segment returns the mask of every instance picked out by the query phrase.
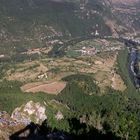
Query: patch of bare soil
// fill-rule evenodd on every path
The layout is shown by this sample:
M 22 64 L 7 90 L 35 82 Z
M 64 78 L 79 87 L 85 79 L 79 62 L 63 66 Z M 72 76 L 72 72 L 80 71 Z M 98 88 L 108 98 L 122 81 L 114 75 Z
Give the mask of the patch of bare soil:
M 34 92 L 32 93 L 42 92 L 50 94 L 58 95 L 66 86 L 66 82 L 64 82 L 58 81 L 60 82 L 46 83 L 30 83 L 25 85 L 21 87 L 21 90 L 24 92 Z
M 126 87 L 123 81 L 120 76 L 121 75 L 115 74 L 114 74 L 112 78 L 112 85 L 111 85 L 113 89 L 121 91 L 123 91 L 127 88 Z
M 113 38 L 114 37 L 118 37 L 118 33 L 116 33 L 124 30 L 126 29 L 122 26 L 118 26 L 116 22 L 115 21 L 104 18 L 106 24 L 111 30 Z

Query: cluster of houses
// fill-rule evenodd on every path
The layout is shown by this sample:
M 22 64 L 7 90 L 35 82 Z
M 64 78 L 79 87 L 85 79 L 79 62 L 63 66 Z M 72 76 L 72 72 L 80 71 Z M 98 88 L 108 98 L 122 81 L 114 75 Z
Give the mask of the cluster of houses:
M 91 56 L 96 54 L 100 52 L 113 51 L 117 51 L 122 49 L 121 45 L 114 46 L 116 45 L 112 46 L 111 45 L 107 43 L 103 43 L 105 44 L 103 45 L 99 48 L 94 47 L 90 46 L 83 46 L 82 49 L 76 50 L 74 51 L 82 53 L 80 54 L 82 55 L 86 55 Z
M 4 58 L 6 56 L 4 54 L 0 54 L 0 58 Z
M 40 48 L 35 48 L 29 49 L 26 51 L 21 53 L 21 54 L 25 54 L 29 55 L 36 54 L 41 55 L 41 53 L 47 52 L 48 48 L 49 47 L 44 47 Z M 48 41 L 46 44 L 46 46 L 50 46 L 58 44 L 61 45 L 63 45 L 63 42 L 59 40 L 50 40 L 52 41 Z
M 123 39 L 134 42 L 138 44 L 140 44 L 140 39 L 136 39 L 133 37 L 122 37 Z
M 52 40 L 48 42 L 47 41 L 47 45 L 55 45 L 56 44 L 63 45 L 63 42 L 59 40 L 55 39 L 57 40 Z
M 45 47 L 43 48 L 37 48 L 29 49 L 26 51 L 21 53 L 21 54 L 25 54 L 29 55 L 36 54 L 40 55 L 42 51 L 43 52 L 47 49 Z
M 43 78 L 47 79 L 48 78 L 47 73 L 44 73 L 37 76 L 38 79 L 45 79 Z
M 82 49 L 78 50 L 75 51 L 82 53 L 80 54 L 84 55 L 94 55 L 99 51 L 94 47 L 82 47 Z

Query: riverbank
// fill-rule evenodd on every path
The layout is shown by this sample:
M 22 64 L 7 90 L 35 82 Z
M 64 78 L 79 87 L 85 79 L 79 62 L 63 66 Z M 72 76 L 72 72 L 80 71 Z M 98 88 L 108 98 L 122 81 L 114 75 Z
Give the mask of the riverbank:
M 139 90 L 140 86 L 139 71 L 138 63 L 138 59 L 139 55 L 137 46 L 136 46 L 132 44 L 128 44 L 130 45 L 126 45 L 127 49 L 129 50 L 129 54 L 128 67 L 129 75 L 132 82 L 137 90 Z

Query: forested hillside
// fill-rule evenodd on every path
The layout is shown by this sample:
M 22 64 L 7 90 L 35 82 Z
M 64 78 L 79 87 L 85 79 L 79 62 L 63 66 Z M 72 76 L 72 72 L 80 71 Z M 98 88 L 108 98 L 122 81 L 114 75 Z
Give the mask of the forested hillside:
M 113 16 L 110 9 L 104 2 L 96 0 L 82 1 L 68 1 L 64 0 L 59 1 L 47 0 L 13 0 L 15 1 L 7 0 L 0 0 L 0 36 L 1 44 L 0 48 L 2 53 L 9 52 L 15 52 L 17 48 L 21 49 L 41 47 L 46 46 L 47 41 L 56 38 L 69 38 L 86 35 L 95 35 L 96 31 L 100 35 L 112 35 L 112 34 L 116 36 L 119 32 L 125 31 L 125 28 L 117 26 L 117 20 Z
M 98 140 L 102 139 L 113 140 L 140 140 L 140 55 L 140 4 L 139 0 L 0 0 L 0 140 L 18 140 L 23 139 L 38 140 L 73 140 L 77 139 L 92 140 Z

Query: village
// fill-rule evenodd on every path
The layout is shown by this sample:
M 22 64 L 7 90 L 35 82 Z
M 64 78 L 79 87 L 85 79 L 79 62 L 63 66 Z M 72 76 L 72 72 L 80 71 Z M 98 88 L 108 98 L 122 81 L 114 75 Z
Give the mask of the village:
M 124 47 L 123 43 L 117 41 L 113 41 L 106 39 L 101 39 L 95 38 L 97 39 L 92 39 L 86 40 L 79 42 L 73 46 L 73 45 L 68 46 L 67 52 L 68 52 L 67 54 L 72 51 L 74 54 L 74 52 L 78 53 L 82 56 L 93 56 L 100 53 L 105 52 L 111 52 L 118 51 L 124 49 L 123 45 Z

